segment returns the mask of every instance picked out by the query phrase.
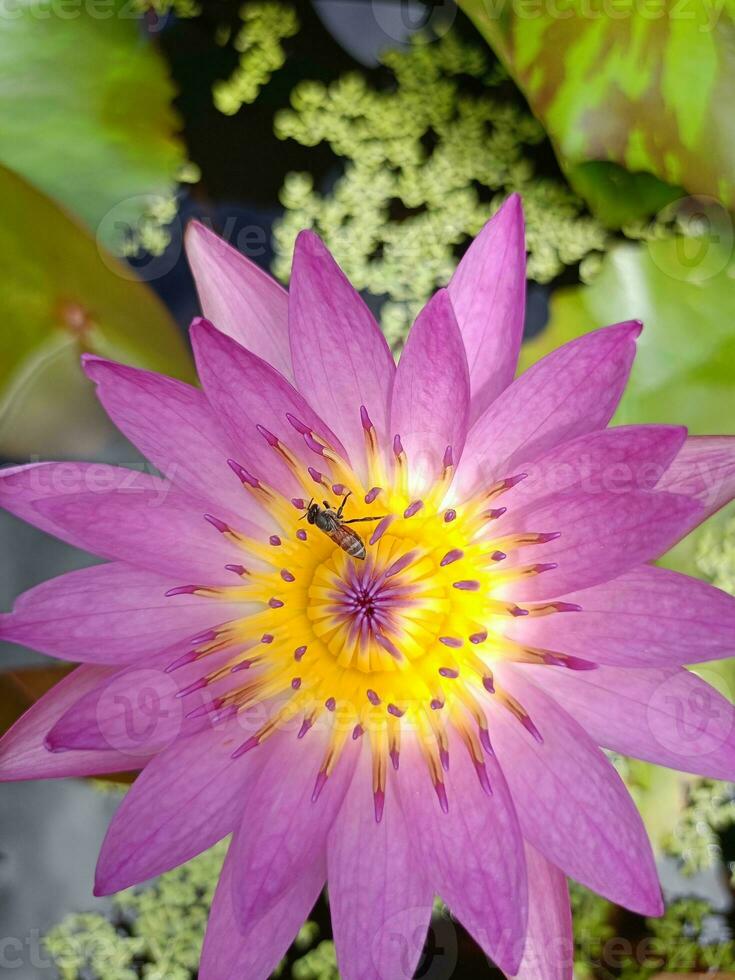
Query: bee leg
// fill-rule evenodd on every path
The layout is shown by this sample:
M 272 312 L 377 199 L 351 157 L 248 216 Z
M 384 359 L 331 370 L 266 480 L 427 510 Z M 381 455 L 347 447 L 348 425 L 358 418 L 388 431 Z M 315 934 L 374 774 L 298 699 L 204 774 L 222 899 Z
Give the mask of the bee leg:
M 372 522 L 382 520 L 386 515 L 381 515 L 377 516 L 373 516 L 351 519 L 342 521 L 343 524 L 348 524 L 362 522 Z
M 351 494 L 351 491 L 347 491 L 347 492 L 344 496 L 342 501 L 337 511 L 337 518 L 341 519 L 345 505 L 347 500 Z M 345 523 L 350 523 L 348 522 L 342 522 Z

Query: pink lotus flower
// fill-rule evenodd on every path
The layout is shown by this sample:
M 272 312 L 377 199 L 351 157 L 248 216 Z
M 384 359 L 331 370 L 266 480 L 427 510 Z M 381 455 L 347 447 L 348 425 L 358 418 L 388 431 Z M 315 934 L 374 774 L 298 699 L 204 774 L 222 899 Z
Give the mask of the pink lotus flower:
M 109 561 L 53 580 L 27 592 L 0 622 L 0 636 L 82 665 L 23 717 L 0 745 L 0 776 L 7 780 L 143 769 L 112 822 L 99 859 L 96 893 L 110 893 L 163 872 L 234 834 L 212 910 L 200 971 L 204 980 L 264 979 L 274 969 L 327 881 L 338 959 L 345 980 L 395 980 L 413 975 L 436 894 L 504 972 L 536 980 L 571 978 L 571 928 L 566 876 L 641 914 L 663 910 L 653 857 L 638 812 L 601 747 L 714 778 L 735 779 L 735 713 L 726 699 L 681 665 L 735 654 L 735 598 L 649 563 L 735 495 L 735 441 L 730 437 L 688 438 L 684 429 L 657 425 L 607 428 L 626 384 L 642 325 L 632 321 L 597 330 L 559 349 L 514 381 L 524 316 L 525 256 L 520 202 L 512 197 L 472 244 L 450 283 L 419 314 L 397 367 L 371 314 L 314 233 L 297 239 L 290 294 L 201 226 L 192 226 L 187 241 L 204 313 L 190 331 L 203 390 L 92 356 L 84 363 L 112 420 L 165 476 L 91 464 L 38 464 L 2 472 L 0 502 L 19 517 Z

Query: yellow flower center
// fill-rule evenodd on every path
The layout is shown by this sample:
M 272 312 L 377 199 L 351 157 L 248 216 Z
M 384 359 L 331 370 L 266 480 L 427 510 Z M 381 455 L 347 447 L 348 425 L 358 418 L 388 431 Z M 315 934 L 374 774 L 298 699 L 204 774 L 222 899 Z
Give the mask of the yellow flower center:
M 442 769 L 447 760 L 447 725 L 451 723 L 465 740 L 484 784 L 483 750 L 490 750 L 483 700 L 493 695 L 536 736 L 540 737 L 522 706 L 496 684 L 492 666 L 500 659 L 583 667 L 560 654 L 521 645 L 504 634 L 511 618 L 565 611 L 565 603 L 520 606 L 501 598 L 508 583 L 551 566 L 507 561 L 513 551 L 554 538 L 548 534 L 500 535 L 492 529 L 505 510 L 497 500 L 524 475 L 509 476 L 465 502 L 448 501 L 453 474 L 451 448 L 433 485 L 418 498 L 409 492 L 409 460 L 396 438 L 390 475 L 367 419 L 368 486 L 312 430 L 299 429 L 329 474 L 302 465 L 280 441 L 266 432 L 266 438 L 314 500 L 303 498 L 288 500 L 231 462 L 244 485 L 270 513 L 279 530 L 265 543 L 251 539 L 211 517 L 212 524 L 243 549 L 243 565 L 228 566 L 241 580 L 230 588 L 191 587 L 197 594 L 250 604 L 251 614 L 214 630 L 195 651 L 195 658 L 227 653 L 195 687 L 211 689 L 215 711 L 234 713 L 267 703 L 270 716 L 235 754 L 253 749 L 279 727 L 295 722 L 300 738 L 320 719 L 329 723 L 331 745 L 320 776 L 328 776 L 347 738 L 369 737 L 373 754 L 376 813 L 381 811 L 388 757 L 397 769 L 402 731 L 417 732 L 437 790 L 443 800 Z

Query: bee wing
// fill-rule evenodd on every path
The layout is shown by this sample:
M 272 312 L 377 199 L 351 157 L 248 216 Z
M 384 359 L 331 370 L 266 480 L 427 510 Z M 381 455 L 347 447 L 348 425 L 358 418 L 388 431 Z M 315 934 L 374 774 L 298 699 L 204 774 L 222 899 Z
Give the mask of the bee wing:
M 340 548 L 353 557 L 361 558 L 365 558 L 365 547 L 364 543 L 358 534 L 354 531 L 346 527 L 342 524 L 337 524 L 333 531 L 329 532 L 330 537 Z
M 329 535 L 332 540 L 341 547 L 347 550 L 345 546 L 353 541 L 358 536 L 355 532 L 341 524 L 335 523 L 334 528 L 328 532 Z

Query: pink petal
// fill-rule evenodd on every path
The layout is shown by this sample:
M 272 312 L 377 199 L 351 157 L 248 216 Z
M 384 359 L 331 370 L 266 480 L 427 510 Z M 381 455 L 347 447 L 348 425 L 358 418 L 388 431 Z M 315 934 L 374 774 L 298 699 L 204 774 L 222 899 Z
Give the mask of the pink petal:
M 383 980 L 387 978 L 410 980 L 420 959 L 432 913 L 433 894 L 412 852 L 409 839 L 411 833 L 395 793 L 388 792 L 381 823 L 375 821 L 370 757 L 364 746 L 357 770 L 328 838 L 328 871 L 330 907 L 340 975 L 345 980 Z
M 582 610 L 535 618 L 520 617 L 506 630 L 506 634 L 525 643 L 563 652 L 603 664 L 646 667 L 681 665 L 735 656 L 735 598 L 701 581 L 667 570 L 650 566 L 642 566 L 592 588 L 560 596 L 561 601 L 580 606 Z
M 691 436 L 686 442 L 683 448 L 663 477 L 659 485 L 660 489 L 687 495 L 699 501 L 705 509 L 698 515 L 694 515 L 684 531 L 680 532 L 682 537 L 704 520 L 735 498 L 735 436 Z
M 448 286 L 467 354 L 470 371 L 472 393 L 471 422 L 475 421 L 513 380 L 524 329 L 526 282 L 526 260 L 523 211 L 520 197 L 513 193 L 479 233 L 460 262 Z
M 492 741 L 508 781 L 525 838 L 564 873 L 616 903 L 644 915 L 661 915 L 663 908 L 653 855 L 639 814 L 617 772 L 581 726 L 516 668 L 497 666 L 497 680 L 523 705 L 544 740 L 540 744 L 498 701 L 490 700 Z
M 236 459 L 257 477 L 289 494 L 301 490 L 300 486 L 275 449 L 269 444 L 267 436 L 257 430 L 259 425 L 278 438 L 298 457 L 318 468 L 321 456 L 307 447 L 303 437 L 286 418 L 290 414 L 319 434 L 327 442 L 344 455 L 344 449 L 331 431 L 313 411 L 295 388 L 271 366 L 222 334 L 206 321 L 199 319 L 192 324 L 191 335 L 198 371 L 208 397 L 236 448 Z
M 97 684 L 71 705 L 55 722 L 46 736 L 46 745 L 54 751 L 74 751 L 112 748 L 132 756 L 147 756 L 167 748 L 179 738 L 206 729 L 215 713 L 215 700 L 232 687 L 233 679 L 228 673 L 220 681 L 208 686 L 196 686 L 186 694 L 182 694 L 204 676 L 228 663 L 236 650 L 232 646 L 207 655 L 206 663 L 194 661 L 180 665 L 173 671 L 168 668 L 195 649 L 190 639 L 151 654 L 144 660 L 102 677 Z
M 590 735 L 597 744 L 622 754 L 716 779 L 731 780 L 735 777 L 735 709 L 725 697 L 696 675 L 682 668 L 637 668 L 601 667 L 592 671 L 576 672 L 550 668 L 529 667 L 524 668 L 533 680 L 553 697 Z
M 277 903 L 268 910 L 255 909 L 252 917 L 245 926 L 237 920 L 232 906 L 233 878 L 240 873 L 232 845 L 227 856 L 213 902 L 198 974 L 200 980 L 267 980 L 276 968 L 310 913 L 325 883 L 326 873 L 323 858 L 310 867 L 301 869 Z
M 373 316 L 319 238 L 311 231 L 302 231 L 296 241 L 289 298 L 289 328 L 295 376 L 300 391 L 320 412 L 342 441 L 354 466 L 359 467 L 364 457 L 364 435 L 360 415 L 360 405 L 365 406 L 383 445 L 389 436 L 390 399 L 395 367 L 390 350 Z
M 234 907 L 238 922 L 244 925 L 257 913 L 265 914 L 281 899 L 296 876 L 324 855 L 328 834 L 354 771 L 356 751 L 351 744 L 346 748 L 316 800 L 312 799 L 317 783 L 317 777 L 328 748 L 326 733 L 314 728 L 303 741 L 297 741 L 295 730 L 274 735 L 266 744 L 267 753 L 262 769 L 243 804 L 241 824 L 233 839 L 233 858 L 237 867 L 233 882 Z M 252 752 L 261 752 L 259 745 Z
M 398 366 L 393 389 L 390 423 L 390 434 L 399 434 L 408 456 L 412 476 L 421 474 L 420 484 L 430 485 L 441 475 L 445 450 L 450 446 L 455 464 L 460 460 L 467 432 L 470 386 L 466 356 L 457 324 L 446 290 L 439 290 L 422 310 L 412 328 Z
M 574 950 L 571 908 L 566 878 L 558 868 L 548 862 L 530 845 L 526 842 L 525 851 L 529 884 L 529 920 L 527 938 L 521 965 L 516 975 L 516 980 L 573 980 Z
M 113 750 L 56 754 L 48 751 L 45 746 L 45 736 L 55 722 L 69 707 L 111 673 L 109 668 L 84 665 L 62 680 L 36 702 L 11 728 L 0 740 L 0 781 L 10 781 L 92 775 L 135 770 L 143 767 L 148 762 L 148 757 L 127 755 Z
M 552 494 L 580 490 L 592 495 L 604 492 L 622 495 L 632 490 L 654 490 L 686 440 L 686 428 L 657 425 L 634 425 L 603 429 L 582 435 L 556 446 L 539 458 L 519 463 L 517 472 L 526 473 L 525 478 L 503 494 L 502 504 L 510 511 L 535 502 Z
M 421 751 L 414 740 L 402 740 L 400 777 L 394 781 L 411 834 L 410 838 L 418 860 L 432 888 L 447 904 L 450 910 L 499 967 L 512 974 L 519 966 L 524 945 L 527 922 L 527 880 L 522 838 L 514 806 L 501 768 L 493 757 L 487 755 L 485 764 L 493 796 L 485 795 L 463 744 L 454 737 L 450 745 L 451 765 L 446 775 L 447 813 L 442 811 Z
M 266 361 L 287 378 L 292 378 L 291 360 L 288 336 L 288 295 L 280 285 L 259 267 L 218 236 L 195 220 L 187 228 L 185 243 L 188 257 L 196 283 L 202 310 L 205 317 L 215 323 L 220 330 Z
M 641 326 L 636 320 L 592 332 L 570 342 L 539 361 L 513 382 L 487 409 L 471 429 L 466 442 L 464 461 L 458 473 L 459 485 L 468 492 L 514 472 L 517 464 L 538 458 L 556 445 L 585 433 L 604 428 L 613 416 L 628 379 Z
M 180 740 L 153 759 L 126 794 L 107 832 L 98 861 L 95 885 L 95 895 L 107 895 L 161 874 L 189 860 L 231 833 L 238 823 L 248 785 L 254 779 L 263 759 L 255 752 L 234 760 L 231 755 L 241 739 L 242 732 L 237 722 L 231 722 L 220 730 L 211 730 Z
M 179 687 L 177 680 L 158 669 L 146 667 L 127 668 L 101 680 L 93 689 L 71 704 L 49 729 L 45 739 L 46 748 L 51 752 L 74 754 L 91 751 L 118 751 L 134 758 L 147 758 L 174 744 L 180 736 L 205 729 L 207 721 L 187 722 L 185 708 L 176 697 Z
M 657 492 L 633 491 L 621 494 L 612 492 L 589 493 L 581 489 L 543 498 L 537 503 L 511 511 L 497 523 L 497 535 L 527 532 L 558 533 L 560 537 L 549 542 L 521 547 L 513 553 L 506 567 L 527 566 L 537 563 L 555 563 L 559 566 L 507 586 L 507 594 L 517 601 L 554 597 L 573 590 L 588 588 L 616 576 L 643 562 L 657 558 L 667 550 L 676 539 L 681 528 L 701 506 L 685 496 Z M 498 546 L 502 548 L 502 537 L 498 537 Z
M 165 592 L 181 582 L 120 563 L 112 563 L 81 569 L 45 582 L 17 598 L 12 614 L 0 615 L 0 639 L 21 644 L 62 659 L 120 665 L 138 660 L 178 641 L 242 615 L 242 604 L 217 602 L 197 596 L 184 594 L 166 598 Z
M 101 494 L 117 490 L 128 493 L 149 491 L 152 484 L 164 495 L 170 487 L 169 483 L 155 479 L 145 473 L 100 463 L 68 462 L 46 462 L 5 468 L 0 471 L 0 506 L 25 521 L 72 544 L 77 543 L 67 532 L 39 508 L 39 504 L 48 499 L 90 492 Z
M 97 395 L 116 426 L 157 468 L 170 481 L 183 490 L 211 503 L 229 515 L 240 515 L 261 524 L 265 515 L 252 496 L 245 491 L 226 463 L 235 453 L 203 392 L 171 378 L 119 364 L 86 354 L 83 359 L 86 374 L 97 384 Z
M 96 492 L 70 493 L 36 501 L 26 518 L 38 526 L 49 525 L 58 537 L 104 558 L 124 561 L 177 580 L 183 585 L 233 585 L 233 575 L 225 569 L 225 564 L 238 562 L 242 557 L 242 549 L 229 540 L 206 520 L 207 505 L 177 491 L 164 481 L 139 473 L 136 487 Z M 262 538 L 264 532 L 244 519 L 236 529 L 248 535 Z

